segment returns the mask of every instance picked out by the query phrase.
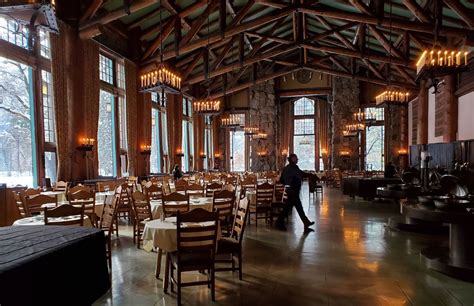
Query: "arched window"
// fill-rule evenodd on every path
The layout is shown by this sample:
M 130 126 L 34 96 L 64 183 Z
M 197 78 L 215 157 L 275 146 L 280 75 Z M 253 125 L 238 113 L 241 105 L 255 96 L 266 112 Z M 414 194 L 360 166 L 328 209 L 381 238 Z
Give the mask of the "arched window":
M 316 153 L 315 122 L 315 101 L 307 98 L 302 98 L 294 102 L 294 121 L 293 152 L 298 155 L 299 161 L 299 167 L 303 170 L 316 170 Z

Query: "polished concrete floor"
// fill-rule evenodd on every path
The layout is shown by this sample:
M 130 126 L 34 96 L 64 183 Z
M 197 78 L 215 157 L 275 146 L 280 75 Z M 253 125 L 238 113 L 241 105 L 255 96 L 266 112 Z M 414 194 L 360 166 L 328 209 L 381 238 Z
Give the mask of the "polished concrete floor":
M 193 287 L 183 289 L 183 305 L 369 305 L 474 305 L 474 284 L 457 280 L 425 268 L 419 257 L 419 251 L 426 246 L 447 244 L 447 236 L 430 236 L 389 230 L 384 225 L 388 217 L 398 214 L 398 208 L 395 204 L 351 200 L 336 189 L 326 188 L 322 200 L 309 201 L 307 189 L 302 191 L 303 204 L 310 219 L 315 220 L 314 232 L 306 233 L 295 211 L 291 217 L 287 232 L 281 232 L 260 223 L 257 230 L 254 224 L 247 227 L 244 242 L 244 281 L 239 281 L 237 273 L 218 272 L 216 282 L 216 303 L 211 303 L 208 287 Z M 112 281 L 112 289 L 93 305 L 176 305 L 176 294 L 163 294 L 162 281 L 154 278 L 156 254 L 139 250 L 131 243 L 131 232 L 129 226 L 121 226 L 121 236 L 114 240 Z M 193 273 L 190 278 L 203 277 Z

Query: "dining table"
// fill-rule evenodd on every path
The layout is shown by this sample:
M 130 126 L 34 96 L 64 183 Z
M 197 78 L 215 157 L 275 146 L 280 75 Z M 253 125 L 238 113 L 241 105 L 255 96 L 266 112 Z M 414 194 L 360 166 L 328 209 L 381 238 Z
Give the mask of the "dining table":
M 40 194 L 51 196 L 55 196 L 58 202 L 63 202 L 67 201 L 66 194 L 64 191 L 44 191 Z
M 213 198 L 211 197 L 190 197 L 189 201 L 190 203 L 190 210 L 193 210 L 197 208 L 202 208 L 208 211 L 212 211 L 213 203 Z M 160 219 L 160 218 L 163 213 L 163 207 L 162 200 L 151 200 L 150 202 L 152 213 L 153 219 Z M 173 204 L 173 201 L 168 203 Z
M 44 216 L 45 215 L 41 214 L 35 216 L 23 218 L 16 220 L 13 224 L 13 226 L 36 226 L 45 225 Z M 65 217 L 49 218 L 49 219 L 54 222 L 68 222 L 70 221 L 79 219 L 79 215 L 75 216 L 69 216 Z M 91 220 L 86 216 L 84 216 L 83 227 L 92 228 L 93 226 Z

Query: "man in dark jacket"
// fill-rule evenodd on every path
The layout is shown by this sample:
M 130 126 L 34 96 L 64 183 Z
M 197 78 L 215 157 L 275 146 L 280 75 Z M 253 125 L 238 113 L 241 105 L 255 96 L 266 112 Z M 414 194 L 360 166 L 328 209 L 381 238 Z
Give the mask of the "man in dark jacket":
M 276 223 L 276 227 L 281 230 L 287 230 L 284 224 L 284 220 L 288 215 L 288 214 L 294 206 L 306 228 L 314 224 L 314 221 L 310 221 L 305 214 L 300 198 L 300 192 L 303 178 L 308 175 L 297 166 L 298 160 L 297 154 L 291 153 L 288 158 L 289 163 L 283 170 L 280 179 L 281 183 L 287 186 L 286 190 L 288 198 L 282 212 L 278 218 Z

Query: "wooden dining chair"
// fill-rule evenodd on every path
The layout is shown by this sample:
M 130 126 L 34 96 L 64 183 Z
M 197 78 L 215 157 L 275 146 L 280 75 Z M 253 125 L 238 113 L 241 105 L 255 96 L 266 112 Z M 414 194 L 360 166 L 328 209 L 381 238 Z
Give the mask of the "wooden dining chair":
M 92 188 L 89 186 L 79 185 L 77 185 L 68 189 L 68 195 L 72 193 L 74 193 L 80 191 L 94 192 L 93 188 Z
M 90 220 L 94 227 L 98 227 L 98 217 L 96 213 L 95 192 L 93 192 L 88 188 L 82 188 L 74 192 L 69 191 L 68 196 L 69 204 L 76 207 L 80 206 L 84 206 L 84 214 L 88 216 Z
M 231 263 L 231 267 L 219 267 L 214 270 L 217 271 L 239 271 L 239 279 L 242 280 L 242 242 L 245 228 L 249 212 L 248 205 L 248 200 L 249 199 L 245 198 L 239 201 L 235 214 L 233 223 L 232 230 L 230 237 L 224 237 L 217 241 L 217 251 L 216 255 L 230 255 L 230 260 L 225 260 L 217 259 L 216 262 L 219 263 Z M 237 268 L 235 265 L 235 261 L 237 259 L 238 264 Z
M 25 197 L 25 205 L 27 209 L 29 216 L 37 214 L 40 214 L 43 210 L 42 205 L 47 204 L 54 204 L 55 208 L 57 205 L 57 197 L 56 195 L 52 195 L 36 194 L 38 195 L 33 195 Z
M 211 299 L 215 302 L 215 263 L 216 241 L 218 226 L 218 214 L 215 212 L 209 212 L 203 209 L 199 208 L 187 213 L 178 213 L 177 218 L 177 251 L 170 254 L 169 277 L 172 292 L 174 292 L 174 284 L 177 288 L 177 305 L 181 306 L 181 288 L 184 287 L 206 285 L 211 288 Z M 190 271 L 207 271 L 207 279 L 187 282 L 183 282 L 182 273 Z M 200 222 L 200 226 L 194 225 Z
M 132 192 L 132 200 L 134 213 L 133 232 L 133 243 L 137 243 L 137 248 L 140 248 L 141 238 L 145 225 L 145 223 L 153 219 L 152 215 L 151 206 L 149 201 L 146 195 L 138 191 Z
M 153 201 L 151 200 L 162 202 L 163 196 L 163 189 L 162 185 L 157 185 L 153 184 L 144 188 L 146 197 L 147 197 L 148 201 Z
M 106 181 L 102 182 L 97 182 L 96 185 L 96 191 L 99 192 L 113 191 L 114 190 L 116 186 L 116 182 L 114 181 Z
M 209 183 L 211 184 L 206 185 L 206 197 L 212 197 L 214 194 L 214 192 L 221 191 L 223 186 L 222 184 L 215 182 Z
M 214 193 L 213 202 L 213 211 L 217 211 L 219 215 L 219 219 L 222 231 L 226 233 L 230 233 L 230 228 L 232 224 L 232 219 L 233 211 L 235 200 L 235 193 L 227 190 L 223 190 Z
M 31 216 L 30 212 L 28 211 L 28 207 L 26 203 L 26 197 L 42 194 L 40 189 L 29 188 L 27 189 L 18 193 L 18 194 L 22 203 L 23 203 L 24 209 L 25 207 L 26 216 L 29 217 Z
M 113 197 L 109 197 L 106 199 L 100 220 L 99 228 L 103 230 L 105 235 L 106 243 L 106 249 L 108 264 L 110 269 L 112 268 L 111 259 L 112 254 L 111 253 L 111 237 L 117 225 L 116 223 L 117 215 L 117 210 L 120 197 L 119 195 L 114 195 Z
M 274 192 L 274 201 L 272 201 L 272 209 L 271 207 L 272 220 L 274 219 L 273 216 L 275 216 L 279 214 L 283 209 L 286 202 L 286 188 L 284 184 L 280 183 L 276 183 L 275 185 Z
M 203 197 L 204 195 L 204 188 L 202 185 L 198 184 L 190 184 L 187 186 L 186 193 L 187 195 L 191 197 L 193 196 L 198 197 Z
M 176 216 L 178 212 L 183 213 L 188 212 L 190 209 L 189 200 L 189 196 L 176 192 L 175 192 L 168 195 L 164 195 L 163 198 L 163 207 L 162 205 L 164 215 L 165 217 Z
M 50 208 L 44 207 L 44 221 L 45 225 L 60 225 L 69 226 L 74 225 L 83 226 L 84 222 L 84 206 L 76 207 L 68 204 L 64 204 L 54 208 Z M 63 218 L 66 217 L 73 217 L 69 219 L 56 220 L 53 218 Z
M 132 221 L 132 216 L 133 212 L 131 200 L 130 189 L 128 183 L 124 183 L 115 189 L 115 194 L 120 196 L 119 197 L 119 201 L 117 211 L 117 218 L 122 216 L 128 219 L 129 223 Z
M 274 189 L 274 185 L 265 182 L 261 184 L 257 185 L 256 199 L 255 203 L 250 203 L 249 208 L 249 225 L 252 213 L 255 217 L 255 222 L 257 228 L 258 226 L 258 219 L 265 219 L 265 221 L 271 224 L 273 223 L 271 211 L 273 199 Z
M 175 192 L 186 192 L 188 186 L 188 182 L 186 180 L 182 179 L 178 180 L 174 183 L 175 188 Z
M 57 191 L 67 193 L 68 186 L 68 182 L 62 181 L 57 181 L 53 188 L 53 191 Z
M 16 205 L 18 212 L 21 218 L 24 218 L 28 216 L 28 213 L 27 208 L 24 203 L 21 199 L 20 197 L 20 193 L 15 191 L 12 191 L 13 195 Z

